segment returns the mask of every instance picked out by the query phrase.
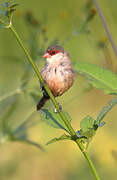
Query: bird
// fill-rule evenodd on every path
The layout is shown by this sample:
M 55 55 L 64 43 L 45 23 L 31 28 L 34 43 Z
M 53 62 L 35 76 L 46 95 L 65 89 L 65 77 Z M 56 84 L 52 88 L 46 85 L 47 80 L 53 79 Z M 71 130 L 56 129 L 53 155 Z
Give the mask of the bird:
M 50 46 L 49 46 L 43 56 L 43 58 L 46 58 L 46 62 L 44 66 L 40 72 L 44 81 L 47 85 L 48 87 L 51 91 L 54 97 L 56 97 L 60 96 L 65 92 L 73 85 L 74 79 L 74 70 L 71 63 L 70 56 L 68 52 L 64 50 L 64 48 L 58 45 L 52 45 Z M 43 107 L 47 100 L 51 99 L 50 98 L 45 89 L 42 83 L 40 83 L 40 86 L 43 93 L 43 97 L 40 100 L 37 105 L 37 110 L 39 111 Z

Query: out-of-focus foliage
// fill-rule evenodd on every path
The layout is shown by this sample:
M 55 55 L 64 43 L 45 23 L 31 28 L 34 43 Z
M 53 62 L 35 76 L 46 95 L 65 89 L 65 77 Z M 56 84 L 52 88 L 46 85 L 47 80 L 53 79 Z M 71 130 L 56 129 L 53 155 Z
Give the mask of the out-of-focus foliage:
M 12 20 L 12 15 L 14 11 L 15 11 L 17 6 L 19 5 L 13 1 L 15 0 L 1 0 L 0 3 L 0 28 L 4 28 L 8 26 L 10 26 L 8 25 L 12 22 L 11 18 Z
M 26 142 L 44 150 L 40 144 L 45 144 L 49 140 L 48 144 L 62 140 L 60 145 L 51 145 L 48 153 L 48 157 L 38 152 L 36 148 L 19 144 L 5 143 L 0 149 L 2 156 L 0 163 L 0 179 L 47 179 L 49 175 L 49 179 L 77 179 L 78 175 L 82 179 L 93 179 L 83 160 L 82 160 L 75 149 L 73 153 L 74 144 L 69 145 L 65 139 L 72 139 L 69 135 L 61 135 L 61 130 L 51 128 L 44 125 L 40 118 L 40 112 L 36 112 L 36 104 L 42 95 L 39 87 L 39 83 L 30 66 L 27 62 L 25 57 L 11 34 L 6 31 L 1 30 L 0 35 L 1 46 L 0 49 L 0 111 L 0 143 L 11 141 Z M 80 65 L 79 60 L 85 62 L 98 65 L 109 69 L 115 73 L 117 72 L 117 63 L 111 48 L 92 0 L 74 1 L 67 0 L 61 1 L 40 1 L 36 2 L 24 0 L 20 0 L 17 10 L 14 14 L 13 22 L 26 45 L 33 59 L 40 69 L 44 63 L 42 55 L 49 44 L 58 44 L 63 45 L 66 50 L 70 53 L 73 64 L 77 64 L 77 70 L 84 73 L 84 69 Z M 113 98 L 108 95 L 104 95 L 102 90 L 97 90 L 91 86 L 87 86 L 87 81 L 76 73 L 76 79 L 73 87 L 64 95 L 58 99 L 64 110 L 69 112 L 73 120 L 72 123 L 76 130 L 80 129 L 78 132 L 78 136 L 85 145 L 88 146 L 87 136 L 91 140 L 98 128 L 94 126 L 97 122 L 100 127 L 103 116 L 105 122 L 108 118 L 107 124 L 103 128 L 99 128 L 99 134 L 97 133 L 91 145 L 91 150 L 100 174 L 103 174 L 103 179 L 116 178 L 116 125 L 116 107 L 106 118 L 105 115 L 116 103 L 108 104 L 108 101 Z M 100 89 L 99 81 L 105 80 L 106 84 L 102 89 L 108 89 L 110 93 L 116 92 L 116 75 L 105 69 L 103 76 L 99 74 L 96 75 L 92 74 L 89 78 L 89 73 L 93 70 L 98 72 L 103 69 L 89 64 L 88 69 L 85 73 L 91 81 L 95 79 Z M 117 3 L 113 0 L 110 2 L 109 0 L 105 2 L 99 2 L 104 13 L 108 24 L 111 24 L 110 29 L 116 42 L 116 20 L 117 16 L 116 11 L 116 7 Z M 51 106 L 48 101 L 46 106 L 49 111 Z M 53 127 L 52 120 L 53 118 L 49 122 Z M 100 109 L 107 105 L 103 110 Z M 115 79 L 113 87 L 113 78 Z M 87 117 L 89 113 L 91 117 Z M 53 139 L 53 137 L 60 137 Z M 56 116 L 53 111 L 53 115 Z

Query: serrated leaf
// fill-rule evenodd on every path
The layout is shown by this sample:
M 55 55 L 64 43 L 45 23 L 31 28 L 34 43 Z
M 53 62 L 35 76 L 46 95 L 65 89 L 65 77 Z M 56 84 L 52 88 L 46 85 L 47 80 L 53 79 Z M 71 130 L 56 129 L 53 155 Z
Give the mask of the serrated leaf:
M 82 131 L 82 133 L 85 133 L 91 130 L 93 127 L 95 120 L 90 116 L 88 116 L 83 119 L 82 120 L 80 123 L 80 127 Z
M 78 72 L 79 73 L 85 76 L 93 86 L 99 89 L 103 89 L 105 93 L 112 94 L 117 94 L 117 75 L 112 72 L 108 70 L 93 64 L 90 64 L 82 62 L 77 62 L 74 66 L 74 67 Z
M 47 142 L 46 145 L 48 145 L 54 143 L 58 141 L 65 140 L 72 140 L 72 137 L 68 135 L 64 134 L 58 138 L 54 138 Z
M 90 116 L 89 116 L 85 117 L 85 118 L 81 120 L 80 125 L 80 131 L 76 132 L 78 133 L 78 137 L 79 135 L 82 139 L 82 137 L 88 140 L 94 136 L 96 131 L 98 127 L 98 126 L 95 125 L 95 120 Z
M 8 25 L 11 20 L 11 16 L 14 11 L 16 10 L 15 7 L 18 6 L 18 3 L 13 3 L 15 2 L 11 0 L 7 1 L 5 0 L 1 3 L 0 4 L 0 16 L 3 21 L 4 19 L 4 23 L 6 26 L 5 27 Z
M 98 127 L 98 126 L 95 125 L 95 120 L 90 116 L 89 116 L 85 117 L 85 118 L 81 120 L 80 125 L 80 130 L 76 132 L 77 136 L 78 137 L 80 142 L 84 147 L 84 152 L 88 147 L 88 146 L 92 139 L 95 134 Z
M 56 113 L 52 110 L 49 110 L 49 111 L 46 109 L 42 109 L 41 112 L 41 119 L 43 120 L 49 125 L 55 128 L 58 128 L 66 130 L 68 132 L 67 128 L 64 123 L 60 117 L 58 113 Z M 71 118 L 67 112 L 63 112 L 69 122 L 71 122 L 72 119 Z
M 108 112 L 117 104 L 117 98 L 112 99 L 109 103 L 109 105 L 104 107 L 98 115 L 96 119 L 95 124 L 99 125 Z

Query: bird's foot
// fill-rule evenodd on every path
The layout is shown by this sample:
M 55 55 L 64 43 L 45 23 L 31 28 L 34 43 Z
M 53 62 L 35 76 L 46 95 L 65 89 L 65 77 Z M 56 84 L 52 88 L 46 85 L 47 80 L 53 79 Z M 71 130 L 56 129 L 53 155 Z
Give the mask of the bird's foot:
M 59 109 L 58 111 L 55 107 L 54 112 L 57 113 L 58 113 L 62 111 L 62 107 L 59 103 L 58 106 L 59 104 Z

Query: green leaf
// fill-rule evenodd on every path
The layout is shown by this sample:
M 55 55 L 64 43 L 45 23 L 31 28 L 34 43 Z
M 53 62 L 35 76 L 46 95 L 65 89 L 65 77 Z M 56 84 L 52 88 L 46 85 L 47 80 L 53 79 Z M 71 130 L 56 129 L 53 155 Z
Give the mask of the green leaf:
M 113 94 L 117 94 L 117 75 L 112 72 L 108 70 L 93 64 L 90 64 L 82 62 L 77 62 L 74 66 L 74 67 L 78 72 L 79 73 L 85 76 L 93 86 L 99 89 L 102 89 L 106 92 L 104 93 Z
M 3 114 L 5 114 L 13 104 L 17 99 L 18 97 L 17 93 L 16 95 L 12 96 L 10 96 L 6 98 L 1 101 L 0 102 L 0 120 L 2 118 Z
M 27 138 L 27 130 L 34 125 L 38 123 L 39 123 L 38 119 L 35 119 L 36 113 L 35 114 L 35 109 L 29 111 L 29 113 L 28 115 L 26 111 L 27 116 L 23 119 L 21 116 L 22 121 L 15 124 L 15 127 L 12 126 L 14 126 L 13 122 L 10 122 L 9 119 L 16 110 L 18 103 L 18 99 L 14 98 L 14 101 L 13 101 L 13 97 L 12 99 L 13 103 L 8 106 L 10 106 L 3 114 L 0 118 L 0 144 L 2 144 L 8 141 L 19 141 L 27 144 L 32 145 L 38 148 L 43 151 L 45 151 L 41 144 L 37 143 L 36 143 L 32 141 Z M 17 122 L 17 119 L 16 120 Z
M 2 112 L 2 116 L 0 118 L 0 135 L 5 133 L 9 131 L 9 129 L 10 129 L 8 120 L 10 116 L 11 116 L 14 111 L 15 107 L 16 109 L 17 104 L 18 96 L 14 96 L 14 97 L 7 99 L 6 103 L 10 102 L 9 103 L 9 107 L 7 104 L 7 108 L 3 106 L 4 110 L 5 108 L 4 112 Z
M 68 132 L 67 128 L 64 123 L 61 119 L 58 113 L 56 113 L 52 110 L 49 110 L 49 111 L 46 109 L 42 109 L 41 112 L 41 119 L 43 120 L 49 125 L 55 128 L 58 128 L 66 130 Z M 63 112 L 69 122 L 71 122 L 72 119 L 71 118 L 67 112 Z
M 58 141 L 65 140 L 72 140 L 72 137 L 68 135 L 64 134 L 58 138 L 54 138 L 47 142 L 46 145 L 48 145 L 54 143 Z
M 83 119 L 82 120 L 80 123 L 80 128 L 81 128 L 83 132 L 85 132 L 89 129 L 93 127 L 94 121 L 94 119 L 90 116 L 88 116 Z
M 15 1 L 11 0 L 8 2 L 8 0 L 2 0 L 2 2 L 0 2 L 0 19 L 5 23 L 1 23 L 5 25 L 4 27 L 3 25 L 1 26 L 0 27 L 5 28 L 7 27 L 5 26 L 8 26 L 11 21 L 12 16 L 11 18 L 11 16 L 16 9 L 15 9 L 17 5 L 18 7 L 18 3 L 14 3 L 14 2 Z
M 5 25 L 0 22 L 0 28 L 2 29 L 6 28 L 6 25 Z
M 38 114 L 39 113 L 34 110 L 36 109 L 32 109 L 32 111 L 30 110 L 26 117 L 25 117 L 21 123 L 19 123 L 13 132 L 15 135 L 15 137 L 20 137 L 18 136 L 22 137 L 23 136 L 24 138 L 25 134 L 25 131 L 26 133 L 28 129 L 31 128 L 36 125 L 40 123 L 40 121 L 36 117 Z
M 100 125 L 101 122 L 106 115 L 117 103 L 117 98 L 112 99 L 109 103 L 109 105 L 104 107 L 98 115 L 96 119 L 95 124 Z
M 83 119 L 82 120 L 80 123 L 80 125 L 81 131 L 80 129 L 81 132 L 79 133 L 83 136 L 86 136 L 88 138 L 92 137 L 94 135 L 95 131 L 94 127 L 95 121 L 91 116 L 88 116 Z
M 79 139 L 79 140 L 84 147 L 84 151 L 85 150 L 89 147 L 88 146 L 92 139 L 95 134 L 98 127 L 98 126 L 95 125 L 95 120 L 90 116 L 88 116 L 83 119 L 82 120 L 80 124 L 80 130 L 76 132 L 77 136 Z
M 13 8 L 19 5 L 18 3 L 15 3 L 11 5 L 10 8 Z

